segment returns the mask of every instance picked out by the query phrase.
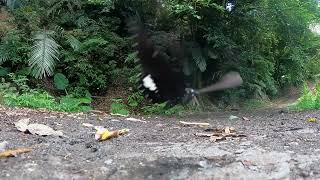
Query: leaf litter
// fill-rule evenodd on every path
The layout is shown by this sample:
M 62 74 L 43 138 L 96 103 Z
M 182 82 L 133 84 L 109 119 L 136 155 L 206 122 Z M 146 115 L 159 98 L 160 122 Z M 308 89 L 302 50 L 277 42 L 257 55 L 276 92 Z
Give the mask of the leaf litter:
M 28 132 L 35 135 L 46 136 L 64 136 L 62 131 L 56 131 L 50 127 L 46 125 L 42 124 L 35 123 L 33 124 L 29 124 L 30 120 L 29 118 L 24 118 L 26 119 L 22 119 L 15 123 L 15 126 L 19 131 L 24 132 Z
M 215 142 L 225 140 L 229 138 L 233 138 L 248 137 L 244 134 L 238 134 L 235 129 L 236 128 L 230 127 L 224 127 L 226 128 L 218 129 L 219 128 L 213 129 L 213 133 L 196 133 L 195 135 L 199 137 L 210 137 L 210 141 Z

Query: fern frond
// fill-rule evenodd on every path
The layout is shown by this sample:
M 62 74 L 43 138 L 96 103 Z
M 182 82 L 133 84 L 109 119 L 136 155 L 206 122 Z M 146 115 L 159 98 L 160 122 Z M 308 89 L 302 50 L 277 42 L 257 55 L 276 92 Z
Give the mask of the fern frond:
M 0 44 L 0 64 L 1 64 L 8 60 L 9 58 L 7 54 L 3 48 L 3 46 L 2 48 Z
M 51 33 L 46 30 L 37 34 L 36 35 L 34 39 L 35 41 L 34 47 L 33 45 L 32 49 L 31 56 L 29 60 L 29 64 L 31 68 L 33 71 L 33 75 L 37 78 L 41 78 L 46 76 L 47 75 L 52 75 L 54 70 L 55 62 L 60 59 L 58 59 L 59 51 L 59 47 L 60 47 L 50 35 Z
M 197 66 L 201 72 L 204 72 L 206 70 L 207 66 L 206 60 L 203 55 L 201 49 L 197 47 L 198 48 L 194 48 L 190 51 L 192 51 L 192 57 Z
M 67 35 L 66 37 L 67 41 L 73 49 L 74 51 L 78 51 L 79 50 L 81 46 L 81 42 L 75 37 L 71 35 Z

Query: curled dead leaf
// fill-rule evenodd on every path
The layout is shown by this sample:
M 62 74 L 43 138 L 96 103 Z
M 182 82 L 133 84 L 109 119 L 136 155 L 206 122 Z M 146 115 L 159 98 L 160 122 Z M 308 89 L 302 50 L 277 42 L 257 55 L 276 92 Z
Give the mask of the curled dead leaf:
M 19 154 L 26 153 L 32 151 L 32 149 L 30 148 L 19 148 L 21 149 L 9 150 L 5 151 L 0 153 L 0 158 L 9 157 L 15 157 Z
M 116 138 L 119 137 L 119 136 L 129 132 L 129 129 L 124 129 L 112 131 L 108 131 L 107 129 L 103 128 L 98 128 L 96 133 L 95 135 L 95 139 L 101 141 L 107 140 L 112 138 Z

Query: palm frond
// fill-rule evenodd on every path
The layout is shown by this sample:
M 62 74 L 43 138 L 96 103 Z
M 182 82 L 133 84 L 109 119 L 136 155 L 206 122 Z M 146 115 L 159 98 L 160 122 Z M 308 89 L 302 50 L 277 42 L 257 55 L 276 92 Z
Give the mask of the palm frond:
M 31 68 L 33 71 L 33 75 L 37 78 L 41 78 L 46 76 L 47 75 L 49 76 L 53 74 L 53 72 L 55 65 L 56 61 L 60 59 L 58 58 L 59 52 L 59 47 L 60 47 L 50 35 L 51 33 L 47 31 L 43 31 L 36 34 L 34 39 L 35 43 L 33 47 L 32 48 L 31 56 L 29 60 L 29 64 Z

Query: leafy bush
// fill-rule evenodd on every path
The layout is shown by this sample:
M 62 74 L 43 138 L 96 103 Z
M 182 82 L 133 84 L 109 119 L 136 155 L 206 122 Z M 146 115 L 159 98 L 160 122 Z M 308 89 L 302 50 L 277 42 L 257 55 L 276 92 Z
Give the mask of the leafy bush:
M 302 94 L 301 96 L 296 103 L 289 105 L 289 108 L 295 110 L 302 110 L 319 109 L 320 107 L 320 91 L 319 84 L 316 89 L 316 93 L 315 94 L 311 91 L 307 85 L 308 84 L 304 84 Z

